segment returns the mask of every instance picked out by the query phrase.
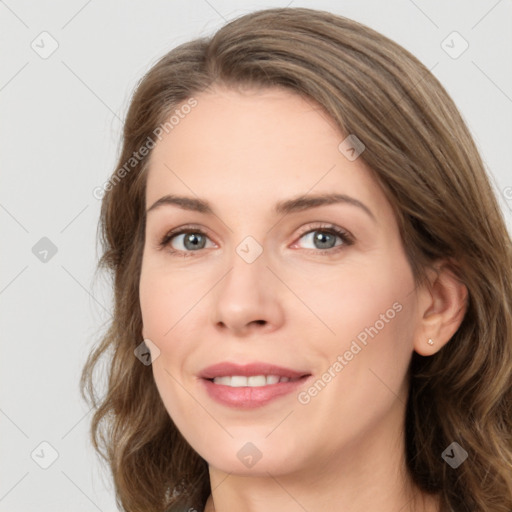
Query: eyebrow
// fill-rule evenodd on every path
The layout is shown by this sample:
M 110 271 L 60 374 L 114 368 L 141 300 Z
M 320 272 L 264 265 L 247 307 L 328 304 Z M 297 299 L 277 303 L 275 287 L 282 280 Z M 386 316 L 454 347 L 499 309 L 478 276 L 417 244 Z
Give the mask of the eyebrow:
M 358 207 L 366 213 L 372 220 L 376 221 L 376 218 L 370 209 L 363 203 L 357 199 L 344 194 L 332 194 L 303 195 L 276 203 L 273 210 L 276 215 L 285 215 L 318 207 L 327 205 L 338 204 L 346 204 Z M 197 212 L 208 215 L 216 215 L 209 202 L 202 199 L 184 196 L 170 195 L 165 195 L 156 201 L 151 207 L 147 209 L 146 214 L 164 205 L 173 205 L 185 210 Z

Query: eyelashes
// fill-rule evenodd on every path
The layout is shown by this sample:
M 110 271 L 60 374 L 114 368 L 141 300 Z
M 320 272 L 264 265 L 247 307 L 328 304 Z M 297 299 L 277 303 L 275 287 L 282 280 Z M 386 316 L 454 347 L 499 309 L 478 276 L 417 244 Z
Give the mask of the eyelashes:
M 180 227 L 165 234 L 158 243 L 158 248 L 169 252 L 173 255 L 184 257 L 190 257 L 202 252 L 207 244 L 201 245 L 201 239 L 210 240 L 207 234 L 202 228 L 192 225 Z M 307 226 L 292 245 L 297 246 L 298 242 L 308 236 L 312 238 L 312 242 L 317 242 L 324 243 L 327 235 L 327 239 L 334 239 L 335 245 L 326 249 L 323 248 L 303 249 L 313 254 L 330 255 L 337 254 L 338 252 L 355 243 L 355 239 L 351 233 L 337 226 L 330 224 L 325 224 L 318 226 Z M 196 250 L 176 249 L 170 244 L 181 235 L 187 235 L 183 238 L 181 243 L 190 243 L 195 244 Z M 316 236 L 311 237 L 316 233 L 321 234 L 320 237 Z M 342 242 L 338 244 L 336 239 L 338 239 Z

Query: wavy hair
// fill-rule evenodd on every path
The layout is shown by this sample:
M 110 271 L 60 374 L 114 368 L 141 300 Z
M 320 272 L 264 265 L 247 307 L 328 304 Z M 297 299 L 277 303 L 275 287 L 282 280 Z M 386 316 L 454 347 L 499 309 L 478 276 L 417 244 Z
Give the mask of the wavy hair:
M 140 149 L 154 140 L 156 132 L 177 107 L 214 84 L 231 86 L 282 87 L 318 103 L 339 127 L 341 134 L 355 134 L 367 147 L 360 157 L 368 164 L 395 211 L 404 247 L 417 284 L 438 259 L 449 259 L 452 272 L 468 287 L 467 311 L 458 330 L 443 348 L 428 358 L 413 352 L 409 369 L 409 390 L 405 421 L 407 469 L 416 485 L 425 492 L 440 496 L 441 512 L 510 512 L 512 508 L 512 268 L 511 239 L 475 143 L 452 99 L 431 72 L 403 47 L 360 23 L 323 11 L 301 8 L 273 8 L 250 13 L 228 23 L 212 36 L 182 44 L 162 57 L 137 84 L 124 124 L 123 145 L 116 170 L 103 198 L 98 235 L 104 249 L 97 269 L 108 270 L 114 291 L 114 309 L 111 324 L 88 356 L 81 378 L 82 395 L 96 409 L 90 426 L 93 445 L 109 465 L 114 480 L 117 503 L 127 512 L 171 511 L 190 506 L 202 511 L 210 491 L 208 465 L 186 442 L 167 413 L 157 391 L 150 366 L 142 365 L 133 352 L 142 340 L 142 322 L 138 291 L 145 232 L 145 180 L 151 150 L 141 157 Z M 443 450 L 455 441 L 468 452 L 468 459 L 454 470 L 441 457 Z M 106 393 L 100 399 L 96 374 L 102 360 L 107 363 Z

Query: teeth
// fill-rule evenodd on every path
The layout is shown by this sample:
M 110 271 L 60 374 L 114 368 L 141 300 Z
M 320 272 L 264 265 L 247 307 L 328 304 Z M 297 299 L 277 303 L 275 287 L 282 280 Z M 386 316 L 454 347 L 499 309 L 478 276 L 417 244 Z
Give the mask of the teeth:
M 276 384 L 279 382 L 289 382 L 291 378 L 285 377 L 280 377 L 276 375 L 258 375 L 249 377 L 243 376 L 229 376 L 217 377 L 213 379 L 214 384 L 218 384 L 233 387 L 260 387 L 268 385 Z
M 231 385 L 231 377 L 227 376 L 223 377 L 219 377 L 215 378 L 213 382 L 217 384 L 227 385 Z
M 251 376 L 247 378 L 247 384 L 245 385 L 252 387 L 256 387 L 265 386 L 266 384 L 266 377 L 262 375 L 260 376 Z
M 233 376 L 232 378 L 231 376 L 231 381 L 229 385 L 232 387 L 244 387 L 248 385 L 248 381 L 247 377 L 241 376 Z

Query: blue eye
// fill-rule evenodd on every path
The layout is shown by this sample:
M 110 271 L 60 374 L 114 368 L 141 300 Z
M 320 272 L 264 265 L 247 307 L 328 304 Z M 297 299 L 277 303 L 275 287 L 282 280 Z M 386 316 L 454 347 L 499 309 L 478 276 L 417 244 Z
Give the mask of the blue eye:
M 162 248 L 170 245 L 177 240 L 177 243 L 182 245 L 185 249 L 172 247 L 171 252 L 193 252 L 205 248 L 207 237 L 205 233 L 199 230 L 187 230 L 183 229 L 177 232 L 171 232 L 164 237 L 160 244 Z
M 313 244 L 313 248 L 321 250 L 331 249 L 348 243 L 348 238 L 345 233 L 331 228 L 332 229 L 318 229 L 312 230 L 301 236 L 301 238 Z M 336 239 L 340 239 L 342 243 L 337 243 Z

